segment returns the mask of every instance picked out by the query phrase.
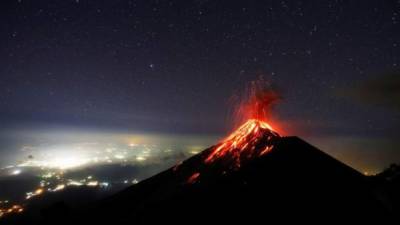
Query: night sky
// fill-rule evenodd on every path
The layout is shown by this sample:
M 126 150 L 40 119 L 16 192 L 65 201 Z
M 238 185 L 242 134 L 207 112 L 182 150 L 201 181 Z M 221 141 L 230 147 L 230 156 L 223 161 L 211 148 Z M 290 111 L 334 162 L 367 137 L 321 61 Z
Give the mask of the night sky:
M 400 0 L 371 1 L 282 1 L 182 0 L 178 1 L 148 0 L 137 1 L 69 0 L 43 1 L 25 0 L 1 0 L 0 12 L 0 144 L 9 145 L 9 132 L 17 130 L 33 130 L 60 127 L 79 129 L 176 134 L 210 135 L 223 136 L 233 127 L 229 115 L 231 97 L 240 91 L 249 82 L 263 75 L 279 90 L 283 98 L 276 108 L 272 119 L 283 134 L 299 136 L 360 170 L 376 171 L 394 162 L 400 162 L 399 126 L 400 122 Z M 0 152 L 9 154 L 7 148 L 2 147 Z

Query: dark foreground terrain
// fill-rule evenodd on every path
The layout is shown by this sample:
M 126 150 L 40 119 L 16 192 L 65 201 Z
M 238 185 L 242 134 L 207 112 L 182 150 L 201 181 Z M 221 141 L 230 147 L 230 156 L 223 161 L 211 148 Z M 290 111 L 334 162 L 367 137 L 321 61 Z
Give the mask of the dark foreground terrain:
M 391 197 L 382 193 L 382 178 L 371 178 L 363 175 L 296 137 L 285 137 L 272 140 L 275 148 L 269 153 L 247 161 L 234 169 L 227 167 L 223 160 L 212 164 L 205 164 L 204 160 L 213 148 L 208 149 L 176 166 L 128 188 L 106 199 L 78 208 L 69 206 L 61 201 L 42 210 L 41 216 L 33 219 L 25 214 L 4 219 L 2 223 L 11 224 L 157 224 L 203 224 L 223 223 L 246 224 L 273 223 L 289 221 L 319 223 L 323 224 L 328 222 L 357 223 L 365 222 L 383 224 L 393 221 L 395 207 L 387 202 Z M 262 140 L 257 144 L 257 148 L 263 148 L 266 143 Z

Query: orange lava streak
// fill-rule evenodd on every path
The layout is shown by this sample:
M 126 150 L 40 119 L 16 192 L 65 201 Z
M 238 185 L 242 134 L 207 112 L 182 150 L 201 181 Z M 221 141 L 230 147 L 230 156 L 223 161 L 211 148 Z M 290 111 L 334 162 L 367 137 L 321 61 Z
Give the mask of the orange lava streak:
M 200 175 L 201 174 L 197 172 L 193 174 L 189 177 L 189 178 L 187 182 L 191 184 L 195 183 L 198 179 Z
M 264 150 L 260 152 L 260 156 L 265 154 L 271 151 L 273 147 L 273 145 L 269 146 L 267 146 Z
M 269 115 L 272 107 L 282 98 L 272 88 L 270 84 L 261 78 L 250 83 L 243 94 L 238 96 L 236 100 L 238 105 L 235 108 L 235 122 L 247 121 L 216 146 L 205 156 L 204 163 L 209 164 L 219 161 L 227 169 L 237 169 L 247 161 L 256 157 L 262 156 L 270 152 L 274 147 L 276 141 L 280 136 L 266 121 L 270 121 Z M 186 181 L 191 184 L 197 182 L 200 178 L 200 173 L 195 171 Z
M 256 154 L 255 149 L 257 143 L 261 138 L 265 138 L 266 134 L 268 140 L 272 137 L 280 137 L 277 133 L 273 131 L 272 127 L 267 123 L 263 121 L 255 119 L 250 119 L 233 133 L 229 136 L 217 147 L 211 152 L 205 160 L 206 163 L 210 163 L 217 159 L 225 156 L 230 155 L 235 158 L 236 166 L 240 166 L 240 158 L 244 155 L 250 158 Z M 258 154 L 256 155 L 261 155 L 272 149 L 272 146 L 268 146 L 268 147 Z

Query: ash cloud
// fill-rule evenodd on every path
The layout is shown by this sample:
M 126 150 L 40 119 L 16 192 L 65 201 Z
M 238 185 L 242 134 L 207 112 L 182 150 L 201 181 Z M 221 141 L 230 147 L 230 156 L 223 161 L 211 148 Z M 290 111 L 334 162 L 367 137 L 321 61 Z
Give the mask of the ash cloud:
M 381 75 L 371 79 L 362 82 L 352 87 L 353 88 L 343 89 L 337 93 L 339 96 L 347 98 L 357 102 L 374 106 L 382 107 L 400 112 L 400 71 L 396 71 L 392 72 L 381 74 Z

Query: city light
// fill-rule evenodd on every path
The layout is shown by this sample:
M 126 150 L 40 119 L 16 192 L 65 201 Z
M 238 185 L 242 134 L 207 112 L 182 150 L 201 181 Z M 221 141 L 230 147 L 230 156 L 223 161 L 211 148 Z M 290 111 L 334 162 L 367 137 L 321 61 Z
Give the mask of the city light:
M 87 184 L 87 186 L 97 186 L 99 184 L 98 181 L 89 181 Z
M 139 183 L 137 178 L 131 177 L 119 178 L 115 180 L 107 180 L 98 178 L 96 174 L 89 174 L 84 172 L 86 168 L 97 166 L 113 164 L 120 165 L 152 164 L 161 158 L 160 156 L 170 156 L 177 153 L 170 147 L 160 148 L 156 145 L 148 145 L 132 143 L 105 147 L 94 143 L 88 144 L 85 143 L 72 146 L 66 145 L 61 145 L 38 148 L 25 148 L 28 149 L 35 149 L 35 153 L 27 152 L 30 155 L 15 161 L 19 163 L 12 164 L 6 167 L 0 168 L 0 176 L 17 176 L 23 173 L 29 175 L 33 175 L 38 178 L 36 186 L 29 191 L 23 192 L 21 194 L 22 201 L 18 201 L 0 200 L 0 217 L 6 216 L 7 214 L 20 213 L 24 211 L 24 207 L 33 199 L 48 193 L 61 192 L 71 187 L 76 187 L 83 186 L 111 190 L 114 186 L 123 185 L 127 186 Z M 198 149 L 188 145 L 186 151 L 186 157 L 198 153 Z M 73 171 L 82 171 L 77 174 Z M 177 161 L 174 159 L 171 165 Z M 71 172 L 76 175 L 71 176 Z
M 14 170 L 10 173 L 13 175 L 17 175 L 21 174 L 21 170 L 19 169 L 15 169 L 17 170 Z

